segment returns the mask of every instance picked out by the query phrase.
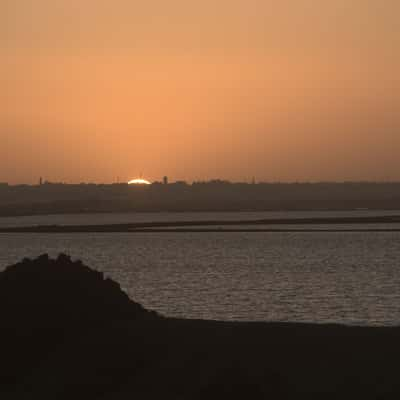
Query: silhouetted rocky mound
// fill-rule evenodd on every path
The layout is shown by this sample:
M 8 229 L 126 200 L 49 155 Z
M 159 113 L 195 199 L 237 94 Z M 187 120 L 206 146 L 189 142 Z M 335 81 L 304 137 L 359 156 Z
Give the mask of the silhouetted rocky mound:
M 0 375 L 0 383 L 5 388 L 13 386 L 24 378 L 24 374 L 33 372 L 37 366 L 57 348 L 65 346 L 93 329 L 102 330 L 114 321 L 154 318 L 154 314 L 144 310 L 142 306 L 130 300 L 117 283 L 109 279 L 104 279 L 103 274 L 86 267 L 79 261 L 73 262 L 70 257 L 62 254 L 54 261 L 45 254 L 34 260 L 26 259 L 0 273 L 0 302 L 1 328 L 0 337 L 2 341 Z
M 46 323 L 50 320 L 53 325 L 71 326 L 70 323 L 88 324 L 99 323 L 117 318 L 134 318 L 149 314 L 138 304 L 133 302 L 120 288 L 119 284 L 110 279 L 104 279 L 103 274 L 84 266 L 81 261 L 72 261 L 70 257 L 61 254 L 54 261 L 45 254 L 34 260 L 26 259 L 0 273 L 0 310 L 2 315 L 10 319 L 15 319 L 15 323 Z M 23 321 L 20 316 L 24 316 Z
M 64 255 L 60 255 L 55 261 L 44 255 L 35 260 L 24 260 L 0 273 L 1 359 L 0 368 L 0 398 L 13 399 L 166 399 L 400 399 L 400 381 L 398 377 L 398 362 L 400 358 L 400 328 L 364 328 L 327 325 L 260 323 L 230 323 L 162 318 L 144 309 L 121 291 L 118 284 Z

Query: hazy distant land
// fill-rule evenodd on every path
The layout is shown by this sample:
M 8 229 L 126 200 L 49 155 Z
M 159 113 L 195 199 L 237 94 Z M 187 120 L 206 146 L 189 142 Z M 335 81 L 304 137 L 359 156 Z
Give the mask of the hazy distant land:
M 0 184 L 0 216 L 36 215 L 74 213 L 137 212 L 242 211 L 320 210 L 345 210 L 368 209 L 392 210 L 400 208 L 400 183 L 373 183 L 359 182 L 337 183 L 238 183 L 216 180 L 207 182 L 195 182 L 191 184 L 184 182 L 176 182 L 168 184 L 157 182 L 150 185 L 108 184 L 73 184 L 47 183 L 40 185 L 16 185 Z

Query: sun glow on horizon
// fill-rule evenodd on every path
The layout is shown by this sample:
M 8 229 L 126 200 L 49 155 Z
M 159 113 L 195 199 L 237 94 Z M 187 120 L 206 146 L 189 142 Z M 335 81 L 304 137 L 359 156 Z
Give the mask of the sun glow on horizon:
M 131 180 L 127 183 L 130 185 L 149 185 L 152 183 L 148 181 L 148 180 L 140 178 L 135 179 Z

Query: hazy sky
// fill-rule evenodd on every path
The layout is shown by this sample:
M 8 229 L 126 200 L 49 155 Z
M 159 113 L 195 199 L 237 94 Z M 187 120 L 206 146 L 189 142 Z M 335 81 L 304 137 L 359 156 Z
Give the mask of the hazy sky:
M 170 0 L 0 0 L 0 181 L 35 182 L 39 176 L 56 181 L 99 181 L 127 180 L 141 174 L 150 179 L 161 179 L 162 175 L 189 180 L 215 178 L 273 180 L 400 180 L 400 0 Z

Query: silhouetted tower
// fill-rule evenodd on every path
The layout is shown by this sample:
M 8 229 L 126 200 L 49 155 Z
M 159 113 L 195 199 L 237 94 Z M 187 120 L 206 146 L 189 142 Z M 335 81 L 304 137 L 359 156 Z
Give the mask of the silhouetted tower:
M 166 185 L 168 184 L 168 178 L 169 177 L 165 176 L 163 178 L 163 184 Z
M 42 186 L 43 184 L 43 179 L 44 178 L 40 177 L 39 182 L 39 186 Z

